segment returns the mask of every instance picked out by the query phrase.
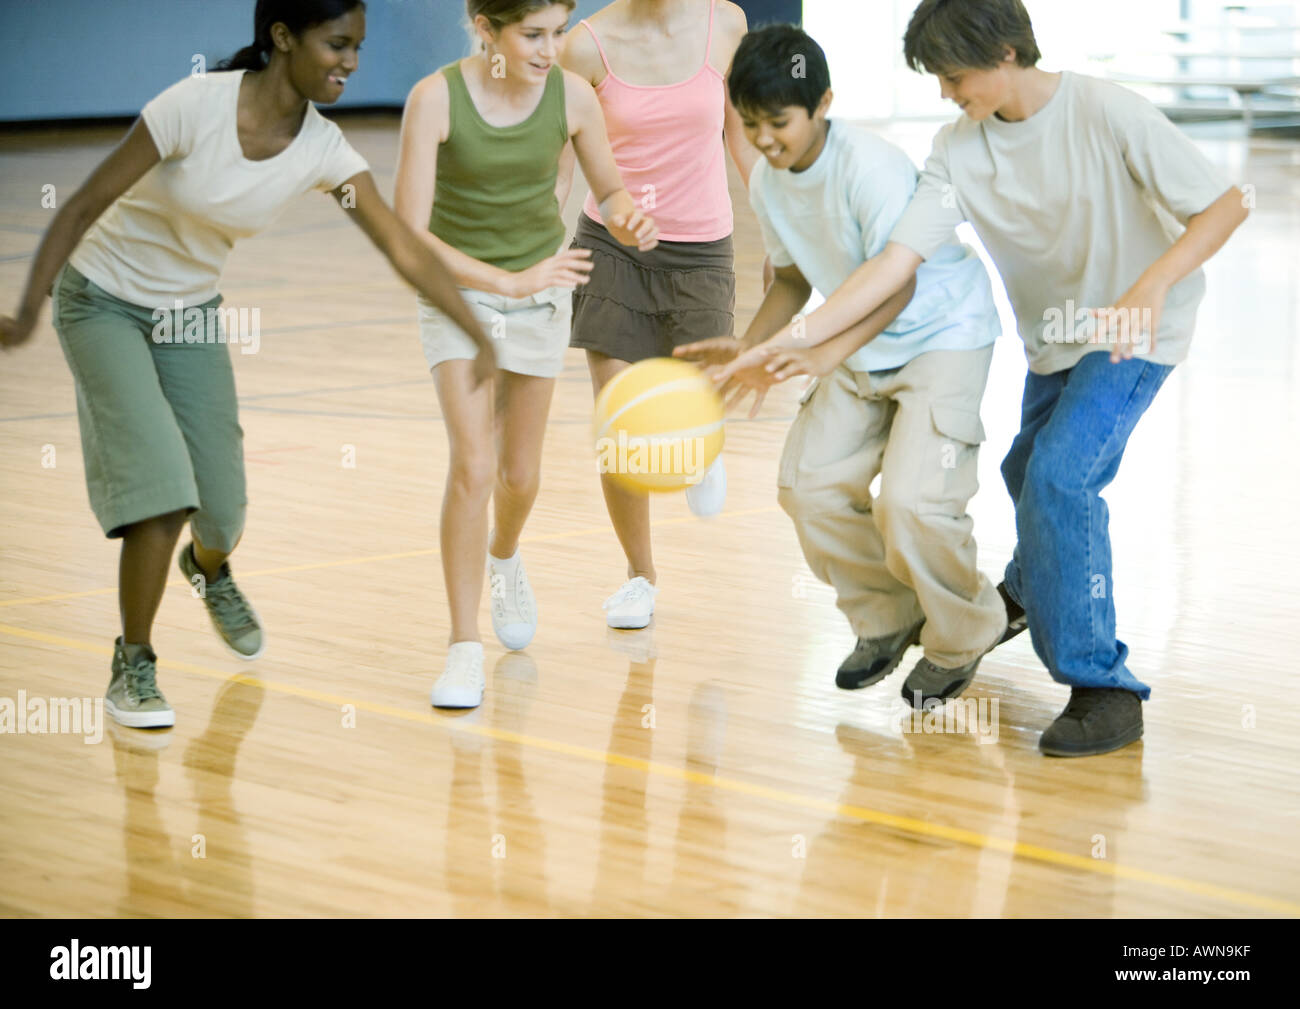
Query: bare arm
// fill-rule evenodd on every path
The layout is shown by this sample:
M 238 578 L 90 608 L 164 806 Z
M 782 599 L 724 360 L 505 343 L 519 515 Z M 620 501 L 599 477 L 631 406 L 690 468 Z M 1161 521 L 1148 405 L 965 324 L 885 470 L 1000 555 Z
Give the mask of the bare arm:
M 576 27 L 567 33 L 558 61 L 563 68 L 572 72 L 594 87 L 603 72 L 603 66 L 591 35 L 585 28 Z M 559 166 L 556 194 L 561 210 L 565 207 L 571 192 L 576 154 L 572 142 L 566 145 Z M 566 87 L 566 112 L 568 100 Z
M 724 80 L 724 137 L 728 150 L 744 184 L 748 188 L 750 174 L 756 161 L 761 155 L 749 142 L 745 134 L 741 118 L 731 102 L 728 84 Z M 737 47 L 748 30 L 747 19 L 743 10 L 736 4 L 727 2 L 719 5 L 718 12 L 723 18 L 728 29 L 727 71 L 724 77 L 729 77 L 732 60 Z
M 813 348 L 802 350 L 773 350 L 767 368 L 774 382 L 780 382 L 799 374 L 826 375 L 845 362 L 848 358 L 879 336 L 898 317 L 911 301 L 916 289 L 916 280 L 914 275 L 904 287 L 858 324 Z
M 612 236 L 621 243 L 646 251 L 657 246 L 657 228 L 650 216 L 642 213 L 624 186 L 610 146 L 602 109 L 591 86 L 577 74 L 566 72 L 566 107 L 575 154 L 599 207 L 601 217 Z
M 1095 317 L 1103 320 L 1103 327 L 1114 344 L 1111 355 L 1114 362 L 1130 358 L 1136 353 L 1149 353 L 1155 349 L 1161 314 L 1170 288 L 1197 269 L 1219 250 L 1231 235 L 1249 216 L 1244 195 L 1237 187 L 1232 187 L 1200 213 L 1189 218 L 1186 230 L 1138 279 L 1111 307 L 1092 311 Z M 1147 319 L 1134 327 L 1130 320 L 1142 320 L 1145 314 Z
M 404 224 L 379 194 L 371 173 L 367 171 L 353 177 L 331 193 L 347 209 L 345 198 L 351 192 L 356 205 L 348 211 L 354 220 L 406 281 L 458 325 L 479 349 L 482 368 L 475 368 L 480 378 L 490 377 L 495 358 L 490 341 L 462 298 L 453 277 L 433 249 L 420 241 L 415 232 Z
M 484 291 L 507 295 L 511 294 L 512 276 L 510 272 L 476 259 L 454 248 L 428 231 L 435 193 L 438 147 L 446 138 L 449 126 L 449 95 L 445 78 L 435 73 L 416 84 L 408 97 L 402 119 L 393 208 L 397 216 L 420 240 L 440 257 L 460 285 Z
M 557 169 L 556 197 L 559 208 L 562 214 L 566 206 L 571 192 L 575 162 L 575 154 L 572 143 L 567 143 L 563 149 Z
M 869 316 L 911 280 L 924 259 L 915 252 L 900 243 L 889 242 L 880 254 L 870 259 L 854 271 L 841 287 L 818 309 L 802 320 L 802 334 L 797 336 L 786 326 L 771 339 L 778 346 L 814 346 L 854 326 Z
M 35 252 L 16 319 L 0 319 L 0 344 L 7 346 L 24 342 L 35 327 L 44 299 L 50 292 L 54 279 L 84 235 L 100 216 L 161 159 L 143 119 L 137 119 L 124 139 L 95 170 L 83 185 L 60 207 Z
M 797 267 L 793 265 L 776 270 L 774 281 L 766 290 L 764 298 L 742 338 L 719 336 L 674 348 L 673 356 L 697 362 L 703 365 L 721 365 L 731 361 L 744 352 L 763 343 L 790 321 L 805 306 L 812 291 L 812 287 Z
M 1197 269 L 1222 248 L 1230 236 L 1249 216 L 1244 195 L 1239 188 L 1233 186 L 1202 212 L 1190 218 L 1186 230 L 1163 255 L 1156 260 L 1146 272 L 1152 278 L 1167 287 L 1173 286 Z

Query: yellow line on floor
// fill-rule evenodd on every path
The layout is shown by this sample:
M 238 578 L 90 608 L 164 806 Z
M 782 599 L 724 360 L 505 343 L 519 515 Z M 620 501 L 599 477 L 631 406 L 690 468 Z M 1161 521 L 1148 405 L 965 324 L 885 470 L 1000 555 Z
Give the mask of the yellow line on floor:
M 414 710 L 390 706 L 183 662 L 160 660 L 160 667 L 224 681 L 236 680 L 276 692 L 339 707 L 349 703 L 359 710 L 430 726 L 436 726 L 603 764 L 614 765 L 788 805 L 900 830 L 911 834 L 950 841 L 980 849 L 992 849 L 1017 857 L 1193 894 L 1248 908 L 1300 916 L 1300 904 L 1236 889 L 1091 858 L 1062 851 L 839 802 L 815 798 L 736 779 L 732 779 L 544 738 L 439 717 L 432 709 Z M 99 655 L 112 655 L 110 647 L 0 623 L 0 634 Z
M 241 582 L 250 578 L 332 568 L 390 560 L 437 556 L 441 551 L 437 547 L 401 552 L 326 560 L 304 564 L 250 571 L 240 571 L 238 577 Z M 88 590 L 0 601 L 0 608 L 29 605 L 116 593 L 117 585 Z M 559 533 L 525 536 L 519 541 L 524 544 L 557 541 L 590 535 L 611 529 L 607 524 L 582 528 Z M 738 517 L 778 511 L 779 505 L 766 506 L 725 512 L 721 517 Z M 701 521 L 693 515 L 658 520 L 651 523 L 652 527 L 666 526 Z M 166 583 L 168 587 L 189 586 L 184 579 L 174 579 Z

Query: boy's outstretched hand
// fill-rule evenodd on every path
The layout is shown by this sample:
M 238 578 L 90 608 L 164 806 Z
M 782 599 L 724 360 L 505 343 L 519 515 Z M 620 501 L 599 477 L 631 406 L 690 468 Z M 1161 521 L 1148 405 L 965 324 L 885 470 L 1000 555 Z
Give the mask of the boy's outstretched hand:
M 772 375 L 774 382 L 783 382 L 795 376 L 806 375 L 815 378 L 824 377 L 834 372 L 841 362 L 835 351 L 827 341 L 812 347 L 792 348 L 776 348 L 769 352 L 766 368 Z
M 745 347 L 744 342 L 730 335 L 706 339 L 674 348 L 673 357 L 690 361 L 705 366 L 723 365 L 735 359 Z
M 1096 324 L 1097 343 L 1112 345 L 1110 357 L 1112 363 L 1130 359 L 1136 354 L 1147 355 L 1154 351 L 1162 312 L 1169 289 L 1157 282 L 1140 279 L 1109 308 L 1093 309 L 1089 312 Z

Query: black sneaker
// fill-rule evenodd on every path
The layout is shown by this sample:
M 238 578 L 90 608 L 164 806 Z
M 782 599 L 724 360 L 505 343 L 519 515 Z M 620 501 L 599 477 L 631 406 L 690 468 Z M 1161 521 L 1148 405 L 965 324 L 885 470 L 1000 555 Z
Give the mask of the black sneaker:
M 997 590 L 1003 601 L 1007 616 L 1007 629 L 997 645 L 1002 645 L 1024 631 L 1028 628 L 1028 624 L 1025 610 L 1008 594 L 1005 581 L 998 584 Z
M 854 650 L 843 662 L 837 671 L 836 684 L 841 689 L 852 690 L 864 688 L 882 680 L 898 666 L 908 648 L 920 642 L 920 632 L 924 622 L 923 618 L 914 625 L 892 635 L 878 638 L 859 638 Z
M 1122 688 L 1102 688 L 1072 687 L 1070 700 L 1065 709 L 1040 737 L 1039 748 L 1046 755 L 1064 757 L 1094 755 L 1109 752 L 1139 740 L 1143 733 L 1142 702 L 1136 693 Z

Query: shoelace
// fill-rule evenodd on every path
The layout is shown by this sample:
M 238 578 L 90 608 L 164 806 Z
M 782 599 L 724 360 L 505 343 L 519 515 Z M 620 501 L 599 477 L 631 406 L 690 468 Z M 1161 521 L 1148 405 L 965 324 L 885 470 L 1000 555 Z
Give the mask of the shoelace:
M 228 575 L 217 582 L 209 582 L 206 591 L 207 602 L 216 611 L 222 622 L 234 630 L 245 628 L 253 625 L 252 615 L 247 603 L 231 577 Z
M 637 602 L 651 594 L 651 587 L 647 580 L 640 577 L 631 581 L 606 600 L 603 605 L 604 609 L 630 602 Z
M 450 664 L 441 677 L 440 686 L 451 685 L 477 688 L 483 681 L 483 673 L 480 665 L 471 661 Z
M 494 571 L 489 575 L 490 593 L 495 611 L 500 619 L 504 620 L 511 613 L 521 621 L 527 622 L 529 615 L 525 612 L 526 608 L 522 603 L 525 597 L 523 589 L 523 574 L 522 569 L 516 569 L 516 593 L 513 602 L 513 606 L 507 606 L 506 578 L 504 574 Z
M 152 663 L 142 662 L 134 666 L 128 668 L 126 672 L 126 688 L 128 695 L 133 697 L 139 702 L 157 699 L 162 699 L 162 695 L 156 685 L 156 668 Z

